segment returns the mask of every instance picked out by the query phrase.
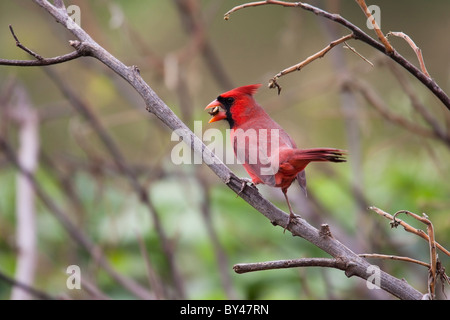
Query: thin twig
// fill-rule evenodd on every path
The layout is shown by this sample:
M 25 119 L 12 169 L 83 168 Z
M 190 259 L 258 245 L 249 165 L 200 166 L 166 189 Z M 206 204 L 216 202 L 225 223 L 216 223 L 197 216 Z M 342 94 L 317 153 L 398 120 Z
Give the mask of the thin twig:
M 43 291 L 34 288 L 26 284 L 20 282 L 8 276 L 1 271 L 0 272 L 0 281 L 6 282 L 8 284 L 12 286 L 18 287 L 26 291 L 35 297 L 39 299 L 46 300 L 53 300 L 56 298 Z
M 9 25 L 9 28 L 12 35 L 16 42 L 16 46 L 20 48 L 29 54 L 34 57 L 38 60 L 43 60 L 43 57 L 38 54 L 34 52 L 30 49 L 22 45 L 21 43 L 15 34 L 14 30 L 12 26 L 13 25 Z
M 139 199 L 146 205 L 154 222 L 156 230 L 161 240 L 164 253 L 168 261 L 174 278 L 174 282 L 177 287 L 180 297 L 184 297 L 184 289 L 183 282 L 177 267 L 174 262 L 172 251 L 155 209 L 148 196 L 147 192 L 138 181 L 137 177 L 127 164 L 121 152 L 112 139 L 91 110 L 87 106 L 72 90 L 52 69 L 44 69 L 49 76 L 55 81 L 55 83 L 66 96 L 75 108 L 88 120 L 92 127 L 96 132 L 114 160 L 119 169 L 128 177 L 131 184 L 137 194 Z M 80 41 L 70 41 L 71 45 L 77 49 L 77 51 L 89 55 L 89 51 L 84 50 L 85 46 Z M 41 57 L 33 52 L 24 46 L 20 45 L 21 48 L 35 57 Z M 12 27 L 10 28 L 17 43 L 21 44 L 17 37 L 14 33 Z
M 435 126 L 431 129 L 417 124 L 411 121 L 402 115 L 392 112 L 383 100 L 379 94 L 378 95 L 371 86 L 361 79 L 356 80 L 352 79 L 346 79 L 344 85 L 359 92 L 376 111 L 386 120 L 407 130 L 413 134 L 428 138 L 435 138 L 449 146 L 450 146 L 450 139 L 444 133 L 437 131 Z
M 354 53 L 371 66 L 374 67 L 374 64 L 366 58 L 361 54 L 358 52 L 351 46 L 346 43 L 348 42 L 344 42 L 345 46 L 342 47 L 345 49 L 347 49 Z
M 321 258 L 302 258 L 300 259 L 282 260 L 262 262 L 256 263 L 245 263 L 237 264 L 233 266 L 233 270 L 237 273 L 241 274 L 244 273 L 257 271 L 277 269 L 291 268 L 304 267 L 321 267 L 334 268 L 345 271 L 348 266 L 344 261 L 339 259 Z
M 398 256 L 381 254 L 359 254 L 360 257 L 367 258 L 383 259 L 388 260 L 395 260 L 409 262 L 421 265 L 429 268 L 430 264 L 427 263 L 422 261 L 407 257 Z
M 44 190 L 38 182 L 33 174 L 21 166 L 10 144 L 0 135 L 0 151 L 2 151 L 10 162 L 27 178 L 32 186 L 37 196 L 53 215 L 58 220 L 75 242 L 87 251 L 95 261 L 97 261 L 108 274 L 125 288 L 138 297 L 143 299 L 147 299 L 151 297 L 147 290 L 132 280 L 118 273 L 111 266 L 101 250 L 80 230 L 75 226 L 67 215 L 52 199 Z
M 35 58 L 37 60 L 20 60 L 0 59 L 0 65 L 19 66 L 44 66 L 57 64 L 62 63 L 76 59 L 85 55 L 81 50 L 74 51 L 70 53 L 60 56 L 49 58 L 44 58 L 30 49 L 23 45 L 21 43 L 15 33 L 11 25 L 9 26 L 10 31 L 16 42 L 16 46 L 20 48 Z
M 182 18 L 181 20 L 185 27 L 184 29 L 191 35 L 191 42 L 180 52 L 182 61 L 187 58 L 191 59 L 193 54 L 197 50 L 199 50 L 207 67 L 214 77 L 213 77 L 223 89 L 228 90 L 233 87 L 234 87 L 233 82 L 229 76 L 226 69 L 220 59 L 210 42 L 206 36 L 207 32 L 207 27 L 201 16 L 201 12 L 198 4 L 196 1 L 174 0 L 177 8 Z
M 404 39 L 410 46 L 414 51 L 418 59 L 422 72 L 429 77 L 431 77 L 428 72 L 426 68 L 421 49 L 417 46 L 413 40 L 406 34 L 403 32 L 394 32 L 390 31 L 386 36 L 386 37 L 393 36 L 400 37 Z
M 49 58 L 44 58 L 41 60 L 16 60 L 4 59 L 0 59 L 0 65 L 19 66 L 45 66 L 63 63 L 69 61 L 76 59 L 83 56 L 84 55 L 77 51 L 74 51 L 70 53 L 65 55 Z
M 417 229 L 413 227 L 407 223 L 399 219 L 395 219 L 395 224 L 397 225 L 401 225 L 405 230 L 406 231 L 415 234 L 428 242 L 430 241 L 429 236 L 423 231 L 419 229 Z M 372 205 L 369 209 L 382 216 L 388 219 L 389 220 L 394 221 L 394 217 L 390 214 L 384 211 L 383 210 L 373 206 Z M 440 244 L 436 242 L 436 247 L 448 256 L 450 256 L 450 252 L 441 245 Z
M 156 271 L 153 267 L 144 240 L 138 231 L 136 231 L 136 235 L 142 256 L 145 262 L 147 270 L 148 279 L 151 287 L 155 293 L 156 299 L 166 299 L 167 297 L 166 291 L 162 281 Z
M 18 250 L 15 277 L 18 281 L 28 285 L 32 285 L 34 281 L 37 264 L 37 237 L 35 196 L 33 188 L 26 177 L 21 172 L 17 172 L 16 199 L 17 230 L 16 235 L 16 245 Z M 39 121 L 37 112 L 32 103 L 24 87 L 18 84 L 14 91 L 14 105 L 8 113 L 10 117 L 17 123 L 19 130 L 19 148 L 17 159 L 24 168 L 31 172 L 35 172 L 39 162 Z M 12 291 L 11 300 L 26 300 L 30 298 L 29 293 L 16 286 Z
M 427 226 L 427 233 L 429 238 L 430 260 L 430 264 L 429 293 L 431 298 L 434 298 L 435 294 L 435 286 L 437 278 L 436 275 L 437 260 L 436 247 L 433 224 L 424 213 L 422 217 L 414 213 L 407 210 L 401 210 L 394 213 L 393 218 L 392 225 L 398 225 L 397 223 L 396 216 L 403 213 L 410 216 L 423 223 Z
M 297 71 L 299 71 L 304 67 L 315 60 L 321 58 L 334 47 L 339 44 L 344 42 L 350 39 L 354 39 L 354 33 L 342 37 L 336 40 L 331 42 L 328 46 L 316 53 L 307 58 L 303 61 L 297 64 L 287 68 L 281 71 L 272 78 L 269 83 L 269 87 L 272 88 L 276 87 L 278 90 L 279 95 L 282 87 L 276 82 L 279 78 L 287 74 Z
M 450 148 L 450 135 L 445 129 L 439 122 L 436 118 L 420 100 L 411 84 L 406 77 L 401 71 L 392 61 L 385 59 L 382 63 L 386 63 L 389 70 L 395 77 L 401 86 L 403 90 L 409 98 L 412 106 L 420 115 L 430 126 L 436 137 L 440 139 Z
M 390 54 L 394 52 L 393 48 L 387 39 L 382 32 L 376 20 L 373 16 L 371 12 L 369 10 L 365 2 L 365 0 L 356 0 L 356 1 L 368 19 L 371 23 L 379 39 L 383 44 L 385 46 L 386 50 L 387 53 Z
M 407 70 L 422 83 L 450 110 L 450 98 L 434 80 L 426 75 L 418 68 L 413 65 L 396 51 L 388 51 L 386 46 L 372 38 L 358 27 L 338 14 L 333 14 L 306 3 L 298 2 L 277 1 L 273 0 L 269 0 L 265 1 L 261 1 L 248 3 L 237 6 L 228 11 L 224 16 L 224 20 L 228 20 L 231 14 L 243 8 L 253 7 L 272 4 L 281 6 L 294 8 L 297 7 L 312 12 L 317 15 L 342 25 L 353 32 L 355 36 L 355 39 L 362 41 L 391 58 Z
M 123 154 L 111 136 L 104 127 L 89 105 L 82 100 L 64 80 L 55 72 L 51 69 L 45 69 L 45 71 L 61 91 L 68 99 L 73 107 L 88 121 L 92 128 L 96 133 L 107 150 L 118 168 L 128 179 L 138 198 L 145 206 L 149 212 L 154 224 L 157 233 L 161 241 L 163 251 L 171 270 L 178 293 L 181 297 L 185 297 L 185 292 L 182 278 L 173 257 L 172 248 L 163 227 L 157 211 L 146 190 L 139 181 L 136 174 L 128 164 Z
M 201 212 L 212 247 L 215 255 L 216 261 L 219 271 L 221 282 L 228 299 L 236 299 L 236 293 L 232 285 L 232 280 L 230 276 L 229 269 L 229 264 L 227 256 L 218 236 L 213 224 L 212 218 L 211 205 L 211 201 L 210 188 L 205 180 L 201 175 L 201 173 L 197 171 L 196 177 L 200 186 L 202 199 L 201 206 Z

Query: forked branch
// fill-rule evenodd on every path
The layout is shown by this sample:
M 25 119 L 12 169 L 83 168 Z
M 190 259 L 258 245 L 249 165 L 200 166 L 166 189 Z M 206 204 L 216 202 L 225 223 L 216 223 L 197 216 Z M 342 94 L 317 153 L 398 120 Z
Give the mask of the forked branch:
M 23 50 L 35 58 L 35 60 L 20 60 L 0 59 L 0 65 L 19 66 L 45 66 L 63 63 L 69 61 L 73 60 L 86 55 L 86 53 L 81 50 L 77 50 L 67 54 L 60 56 L 48 58 L 45 58 L 23 45 L 19 40 L 14 31 L 13 27 L 9 24 L 9 28 L 12 35 L 16 42 L 16 46 Z
M 434 229 L 433 225 L 426 215 L 420 216 L 412 212 L 405 210 L 401 210 L 392 215 L 391 215 L 376 207 L 370 207 L 370 209 L 384 217 L 391 220 L 390 224 L 392 228 L 397 228 L 400 224 L 407 231 L 415 234 L 426 240 L 429 244 L 430 257 L 429 270 L 428 286 L 429 290 L 428 294 L 431 299 L 435 297 L 435 292 L 437 276 L 439 274 L 440 278 L 445 279 L 448 283 L 448 278 L 443 270 L 437 257 L 436 247 L 449 256 L 449 252 L 435 241 Z M 403 213 L 410 216 L 419 221 L 427 226 L 427 233 L 421 230 L 414 228 L 405 222 L 397 218 L 398 215 Z
M 277 87 L 278 91 L 279 95 L 281 91 L 281 86 L 277 82 L 278 79 L 283 76 L 296 71 L 300 71 L 304 67 L 315 60 L 321 58 L 334 47 L 351 39 L 355 38 L 353 33 L 342 37 L 332 42 L 326 47 L 318 52 L 312 55 L 303 61 L 297 64 L 287 68 L 281 71 L 272 78 L 269 82 L 269 88 Z
M 333 14 L 309 4 L 300 2 L 292 2 L 272 0 L 267 0 L 265 1 L 250 2 L 235 7 L 225 13 L 224 18 L 225 20 L 229 20 L 231 14 L 242 9 L 266 5 L 276 5 L 293 8 L 300 8 L 313 13 L 316 15 L 335 22 L 347 28 L 354 34 L 354 38 L 364 42 L 379 51 L 388 56 L 408 71 L 421 82 L 445 105 L 448 110 L 450 110 L 450 98 L 430 76 L 415 66 L 406 59 L 395 50 L 394 50 L 380 30 L 375 28 L 375 30 L 382 42 L 378 42 L 358 27 L 338 14 Z M 362 3 L 365 1 L 357 1 Z M 374 21 L 372 16 L 372 21 Z

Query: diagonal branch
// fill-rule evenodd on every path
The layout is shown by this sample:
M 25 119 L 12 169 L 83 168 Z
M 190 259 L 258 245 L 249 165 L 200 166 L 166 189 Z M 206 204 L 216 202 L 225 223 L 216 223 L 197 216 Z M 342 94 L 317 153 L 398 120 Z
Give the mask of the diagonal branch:
M 43 291 L 37 289 L 8 276 L 1 271 L 0 272 L 0 280 L 12 286 L 14 286 L 20 288 L 25 291 L 37 298 L 43 300 L 52 300 L 57 299 Z
M 391 111 L 391 110 L 371 86 L 361 79 L 356 80 L 354 79 L 346 79 L 343 85 L 360 93 L 375 110 L 386 120 L 407 130 L 413 134 L 428 138 L 437 138 L 446 145 L 450 147 L 450 136 L 448 135 L 441 129 L 439 124 L 430 117 L 427 118 L 427 122 L 432 121 L 432 128 L 430 129 L 424 126 L 411 121 L 405 117 L 397 113 Z M 429 114 L 428 112 L 424 113 L 424 107 L 414 99 L 413 104 L 416 110 L 420 108 L 421 115 Z
M 406 231 L 415 234 L 428 242 L 430 242 L 430 240 L 429 236 L 422 231 L 413 227 L 407 223 L 399 219 L 395 219 L 394 216 L 376 207 L 372 206 L 369 209 L 391 221 L 392 225 L 396 227 L 400 224 L 404 229 Z M 442 251 L 442 252 L 448 256 L 450 256 L 450 252 L 446 248 L 439 244 L 440 243 L 435 242 L 436 247 Z
M 91 108 L 84 102 L 58 74 L 51 69 L 45 69 L 45 71 L 71 103 L 71 104 L 89 123 L 98 136 L 112 158 L 118 168 L 127 178 L 131 186 L 134 190 L 142 204 L 147 208 L 154 224 L 157 233 L 160 238 L 163 252 L 168 262 L 171 273 L 174 279 L 174 283 L 181 298 L 185 296 L 184 287 L 181 275 L 175 263 L 174 258 L 169 240 L 163 228 L 157 212 L 146 190 L 139 181 L 134 170 L 130 167 L 121 151 L 111 136 L 104 127 L 100 121 L 95 115 Z
M 101 250 L 80 230 L 74 225 L 69 217 L 53 200 L 44 190 L 31 172 L 23 167 L 19 162 L 14 151 L 8 142 L 0 135 L 0 151 L 5 154 L 6 157 L 29 182 L 32 186 L 36 195 L 65 229 L 74 241 L 81 247 L 88 252 L 93 259 L 114 279 L 137 297 L 144 299 L 149 299 L 153 296 L 148 291 L 148 290 L 132 280 L 118 273 L 111 265 Z
M 377 41 L 371 37 L 354 24 L 344 18 L 338 14 L 333 14 L 306 3 L 298 2 L 292 2 L 272 0 L 266 0 L 242 4 L 233 8 L 224 14 L 224 19 L 228 21 L 231 14 L 239 10 L 246 8 L 272 4 L 285 7 L 300 8 L 313 13 L 316 15 L 335 22 L 343 26 L 352 31 L 355 36 L 355 39 L 360 40 L 379 51 L 388 56 L 408 71 L 421 82 L 450 110 L 450 98 L 439 86 L 435 81 L 406 59 L 395 50 L 391 51 L 387 50 L 384 44 Z
M 410 46 L 414 51 L 415 52 L 419 62 L 421 70 L 425 74 L 429 77 L 431 77 L 430 76 L 426 68 L 421 49 L 417 46 L 413 40 L 406 34 L 403 32 L 389 32 L 386 36 L 386 37 L 393 36 L 400 37 L 404 39 Z
M 430 264 L 426 263 L 422 261 L 407 257 L 398 256 L 381 254 L 360 254 L 358 255 L 364 258 L 374 258 L 378 259 L 395 260 L 408 262 L 413 263 L 424 266 L 430 268 Z
M 379 39 L 383 44 L 385 46 L 386 50 L 387 53 L 390 54 L 394 52 L 393 48 L 387 39 L 382 32 L 376 20 L 371 13 L 368 8 L 365 2 L 365 0 L 356 0 L 356 1 L 361 8 L 364 13 L 371 23 Z
M 281 88 L 277 81 L 279 78 L 285 75 L 296 71 L 300 71 L 304 67 L 315 60 L 321 58 L 334 47 L 346 41 L 354 38 L 354 33 L 342 37 L 336 40 L 331 42 L 328 46 L 316 53 L 307 58 L 303 61 L 297 64 L 287 68 L 281 71 L 272 78 L 269 82 L 269 87 L 272 88 L 277 87 L 279 95 L 281 91 Z
M 430 267 L 429 272 L 430 270 L 429 285 L 429 293 L 432 299 L 434 298 L 435 294 L 436 274 L 437 260 L 436 245 L 434 233 L 434 229 L 433 225 L 426 215 L 420 216 L 407 210 L 400 210 L 393 215 L 393 221 L 391 222 L 392 226 L 396 227 L 398 222 L 395 217 L 401 213 L 403 213 L 410 216 L 423 223 L 427 226 L 427 232 L 429 241 L 430 259 Z

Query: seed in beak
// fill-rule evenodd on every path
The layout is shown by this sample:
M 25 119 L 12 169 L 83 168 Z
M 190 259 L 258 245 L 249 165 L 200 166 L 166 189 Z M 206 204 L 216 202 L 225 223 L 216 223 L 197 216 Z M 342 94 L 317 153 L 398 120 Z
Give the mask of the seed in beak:
M 219 111 L 219 106 L 217 106 L 212 109 L 213 110 L 208 111 L 208 112 L 211 116 L 215 116 Z

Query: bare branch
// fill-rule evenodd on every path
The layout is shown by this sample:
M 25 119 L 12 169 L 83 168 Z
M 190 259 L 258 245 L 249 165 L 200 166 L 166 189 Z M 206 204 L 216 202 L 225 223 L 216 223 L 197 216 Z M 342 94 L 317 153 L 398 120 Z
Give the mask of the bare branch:
M 410 46 L 414 51 L 415 52 L 419 62 L 422 72 L 429 77 L 431 77 L 430 76 L 426 68 L 421 49 L 417 46 L 413 40 L 406 34 L 403 32 L 389 32 L 386 36 L 386 37 L 393 36 L 400 37 L 404 39 Z
M 63 63 L 69 61 L 76 59 L 83 56 L 82 54 L 77 51 L 75 51 L 68 54 L 60 56 L 49 58 L 44 58 L 40 60 L 16 60 L 4 59 L 0 59 L 0 65 L 17 66 L 45 66 Z
M 450 147 L 450 134 L 446 132 L 445 128 L 441 125 L 434 115 L 424 105 L 420 100 L 416 93 L 416 92 L 410 83 L 407 78 L 395 64 L 391 61 L 385 60 L 386 65 L 387 64 L 388 68 L 396 78 L 401 86 L 403 90 L 409 98 L 412 106 L 420 115 L 430 126 L 435 136 L 443 141 L 446 145 Z
M 9 25 L 9 28 L 12 35 L 16 42 L 16 46 L 20 48 L 29 54 L 34 57 L 38 60 L 42 60 L 43 58 L 38 54 L 34 52 L 30 49 L 29 49 L 21 44 L 14 32 L 12 25 Z
M 343 43 L 346 45 L 342 47 L 345 49 L 347 49 L 354 53 L 371 66 L 374 67 L 374 64 L 358 52 L 352 47 L 345 42 Z
M 138 198 L 145 206 L 149 212 L 155 226 L 156 231 L 161 241 L 164 254 L 168 262 L 179 296 L 184 298 L 185 292 L 183 282 L 179 271 L 175 263 L 170 244 L 167 236 L 163 228 L 157 211 L 148 195 L 147 191 L 138 180 L 135 172 L 130 167 L 121 151 L 111 136 L 103 126 L 99 119 L 95 115 L 90 108 L 71 88 L 57 73 L 50 69 L 45 69 L 45 71 L 71 103 L 71 104 L 90 124 L 93 129 L 99 137 L 101 141 L 106 148 L 118 168 L 128 179 Z
M 69 61 L 76 59 L 85 55 L 82 50 L 78 51 L 78 50 L 65 55 L 49 58 L 44 58 L 30 49 L 23 45 L 21 43 L 15 33 L 11 25 L 9 25 L 10 30 L 16 42 L 16 46 L 17 46 L 35 58 L 37 60 L 20 60 L 0 59 L 0 65 L 19 66 L 44 66 L 57 64 Z
M 393 221 L 390 223 L 394 226 L 398 225 L 396 218 L 397 215 L 403 213 L 410 216 L 423 223 L 427 226 L 427 230 L 430 253 L 430 268 L 429 289 L 429 293 L 431 298 L 433 299 L 435 295 L 436 273 L 437 262 L 436 245 L 434 233 L 434 228 L 431 222 L 424 213 L 422 217 L 416 214 L 406 210 L 400 210 L 393 215 Z
M 34 288 L 28 285 L 18 281 L 8 276 L 1 271 L 0 272 L 0 281 L 6 282 L 8 284 L 12 286 L 18 287 L 25 291 L 26 291 L 30 294 L 39 299 L 46 300 L 51 300 L 55 299 L 54 297 L 40 290 Z
M 140 250 L 146 265 L 147 271 L 148 279 L 157 299 L 167 299 L 166 289 L 163 284 L 159 276 L 154 268 L 152 264 L 144 241 L 141 235 L 136 231 L 136 236 L 139 244 Z
M 430 264 L 412 258 L 399 256 L 380 254 L 359 254 L 360 257 L 367 258 L 383 259 L 388 260 L 395 260 L 409 262 L 421 265 L 429 268 Z
M 419 125 L 400 115 L 391 111 L 387 105 L 369 84 L 362 80 L 346 79 L 344 85 L 359 92 L 367 101 L 384 119 L 401 127 L 416 135 L 419 135 L 426 138 L 436 138 L 448 146 L 450 146 L 450 137 L 445 133 L 440 130 L 438 125 L 433 125 L 432 129 Z
M 34 175 L 27 170 L 19 163 L 14 151 L 8 142 L 0 135 L 0 149 L 8 159 L 28 180 L 32 186 L 37 196 L 66 230 L 73 240 L 88 252 L 102 267 L 107 273 L 125 288 L 138 297 L 144 299 L 148 299 L 152 297 L 147 290 L 134 281 L 123 276 L 113 269 L 103 254 L 85 234 L 75 226 L 65 212 L 59 208 L 36 180 Z
M 331 42 L 328 46 L 316 53 L 312 55 L 303 61 L 297 64 L 287 68 L 281 71 L 272 78 L 269 82 L 269 88 L 277 87 L 279 95 L 281 91 L 281 88 L 277 82 L 279 78 L 287 74 L 297 71 L 299 71 L 305 66 L 317 59 L 321 58 L 329 51 L 335 46 L 348 40 L 354 38 L 354 34 L 350 34 Z
M 406 231 L 415 234 L 428 242 L 430 242 L 429 236 L 419 229 L 417 229 L 413 227 L 407 223 L 399 219 L 395 219 L 395 223 L 394 221 L 394 217 L 390 214 L 376 207 L 372 206 L 369 209 L 386 218 L 392 221 L 393 225 L 396 226 L 401 225 L 404 229 Z M 436 247 L 439 249 L 448 256 L 450 256 L 450 252 L 441 245 L 440 244 L 436 242 Z
M 237 6 L 228 11 L 224 16 L 225 20 L 228 20 L 231 14 L 241 9 L 271 4 L 287 7 L 297 7 L 312 12 L 317 15 L 340 24 L 353 32 L 355 39 L 360 40 L 371 46 L 377 50 L 388 56 L 411 73 L 415 77 L 421 82 L 450 110 L 450 98 L 439 86 L 436 82 L 408 61 L 395 50 L 391 51 L 386 49 L 385 45 L 377 41 L 368 35 L 358 27 L 338 14 L 333 14 L 308 4 L 300 2 L 291 2 L 283 1 L 267 0 L 265 1 L 261 1 L 248 3 Z
M 302 258 L 300 259 L 280 260 L 255 263 L 243 263 L 234 265 L 233 268 L 235 272 L 240 274 L 250 272 L 266 270 L 279 269 L 289 268 L 306 267 L 320 267 L 335 268 L 340 270 L 347 271 L 347 269 L 352 267 L 352 264 L 345 261 L 341 259 L 319 258 Z
M 20 172 L 17 173 L 16 198 L 16 211 L 17 221 L 16 244 L 18 249 L 15 278 L 21 283 L 29 285 L 33 285 L 37 263 L 37 236 L 35 196 L 33 188 L 26 177 Z M 10 106 L 8 114 L 18 125 L 19 129 L 19 149 L 17 159 L 22 166 L 31 172 L 35 172 L 39 161 L 39 121 L 37 111 L 33 107 L 29 97 L 23 86 L 19 84 L 14 91 L 14 106 Z M 11 300 L 26 300 L 31 298 L 29 292 L 16 286 L 12 291 Z
M 356 0 L 356 1 L 368 19 L 371 23 L 379 39 L 383 44 L 385 46 L 386 50 L 387 53 L 390 54 L 394 52 L 393 48 L 387 39 L 382 32 L 377 22 L 367 7 L 365 0 Z

